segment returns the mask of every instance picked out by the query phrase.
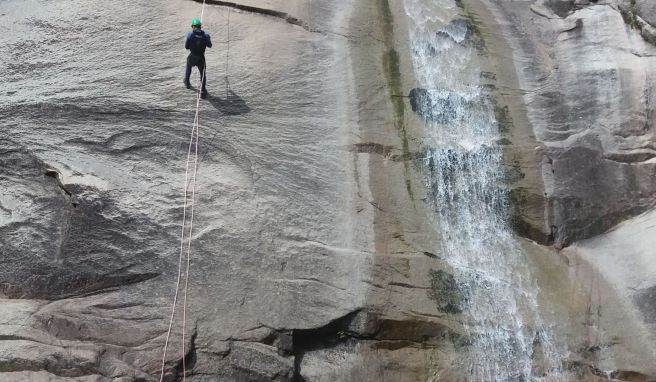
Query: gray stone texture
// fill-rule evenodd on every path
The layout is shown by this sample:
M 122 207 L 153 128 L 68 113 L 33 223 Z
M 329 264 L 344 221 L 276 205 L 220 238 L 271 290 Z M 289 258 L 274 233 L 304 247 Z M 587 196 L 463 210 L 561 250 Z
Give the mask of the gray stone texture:
M 521 225 L 528 226 L 524 231 L 533 233 L 532 238 L 562 247 L 576 240 L 599 234 L 624 220 L 654 207 L 656 187 L 656 151 L 654 144 L 653 94 L 656 47 L 641 37 L 640 31 L 627 24 L 619 5 L 603 1 L 583 3 L 549 1 L 515 2 L 484 1 L 496 9 L 495 14 L 504 31 L 516 73 L 517 82 L 510 91 L 511 105 L 515 114 L 520 113 L 526 116 L 516 118 L 517 125 L 510 139 L 514 145 L 513 149 L 522 153 L 524 168 L 514 191 L 521 201 L 533 201 L 520 207 Z M 540 163 L 539 169 L 534 167 L 535 162 Z
M 650 2 L 577 1 L 561 2 L 547 1 L 513 2 L 486 0 L 481 2 L 465 1 L 466 7 L 480 27 L 486 43 L 492 68 L 496 73 L 498 103 L 508 106 L 508 166 L 515 173 L 512 193 L 518 230 L 527 236 L 558 247 L 570 275 L 564 276 L 557 261 L 549 260 L 549 254 L 536 255 L 538 269 L 549 274 L 540 284 L 544 299 L 542 304 L 553 307 L 557 338 L 566 338 L 572 351 L 569 363 L 570 380 L 654 380 L 656 376 L 656 328 L 653 323 L 654 307 L 651 301 L 654 283 L 654 205 L 656 201 L 656 140 L 653 114 L 654 60 L 656 49 L 645 30 L 649 28 Z M 631 8 L 637 11 L 635 26 L 627 12 Z M 562 294 L 561 286 L 567 284 L 579 285 Z M 529 245 L 527 254 L 534 252 Z
M 201 101 L 198 173 L 184 355 L 182 350 L 180 305 L 165 365 L 165 381 L 182 380 L 182 359 L 186 361 L 188 381 L 289 381 L 335 374 L 337 380 L 374 379 L 390 370 L 396 381 L 424 379 L 429 371 L 424 359 L 437 347 L 435 341 L 450 325 L 428 297 L 430 235 L 423 231 L 407 190 L 409 178 L 420 189 L 420 177 L 368 147 L 387 146 L 397 157 L 401 151 L 382 62 L 389 39 L 384 43 L 379 2 L 333 1 L 242 1 L 249 9 L 207 4 L 204 14 L 205 29 L 213 35 L 214 47 L 207 52 L 209 99 Z M 0 27 L 6 38 L 0 68 L 4 77 L 0 100 L 0 371 L 1 381 L 159 381 L 160 366 L 177 275 L 185 161 L 197 96 L 182 85 L 185 56 L 183 44 L 190 20 L 200 14 L 200 3 L 188 1 L 131 1 L 129 13 L 121 3 L 11 1 L 3 3 Z M 370 163 L 386 170 L 376 177 L 381 195 L 374 198 L 370 186 Z
M 411 160 L 420 153 L 424 124 L 410 113 L 411 103 L 400 97 L 416 87 L 409 57 L 402 1 L 345 1 L 243 0 L 240 7 L 209 4 L 203 18 L 216 46 L 207 53 L 210 98 L 200 104 L 200 150 L 184 354 L 179 314 L 165 364 L 165 382 L 181 381 L 184 358 L 188 381 L 387 381 L 466 380 L 468 372 L 459 366 L 470 342 L 467 319 L 461 314 L 449 267 L 442 260 L 421 176 Z M 195 94 L 182 87 L 183 37 L 201 5 L 191 1 L 131 1 L 128 13 L 123 2 L 4 0 L 0 28 L 7 49 L 1 52 L 0 133 L 0 380 L 43 382 L 157 382 L 177 275 L 185 158 L 195 110 Z M 569 357 L 558 374 L 565 380 L 601 380 L 605 369 L 618 380 L 648 380 L 656 374 L 654 356 L 643 348 L 654 345 L 654 281 L 652 255 L 653 215 L 639 215 L 654 206 L 656 154 L 653 113 L 656 48 L 648 42 L 655 11 L 650 2 L 637 0 L 637 27 L 626 24 L 626 2 L 462 0 L 464 11 L 478 23 L 489 56 L 487 72 L 498 92 L 499 117 L 507 123 L 508 163 L 518 231 L 546 243 L 572 247 L 561 254 L 532 242 L 519 240 L 539 290 L 540 308 Z M 592 238 L 630 217 L 616 232 Z

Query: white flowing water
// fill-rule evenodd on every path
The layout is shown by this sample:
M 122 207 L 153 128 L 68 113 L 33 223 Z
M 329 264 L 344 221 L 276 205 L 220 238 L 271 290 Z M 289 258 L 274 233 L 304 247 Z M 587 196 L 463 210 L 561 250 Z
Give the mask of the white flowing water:
M 453 0 L 403 0 L 408 17 L 413 62 L 418 89 L 413 90 L 413 108 L 426 122 L 429 132 L 425 152 L 426 182 L 430 192 L 442 245 L 441 254 L 453 270 L 453 277 L 440 275 L 436 283 L 453 286 L 457 295 L 443 310 L 450 314 L 461 314 L 469 337 L 461 348 L 464 355 L 452 366 L 472 381 L 513 381 L 558 380 L 561 360 L 551 340 L 550 330 L 540 319 L 537 299 L 538 288 L 508 223 L 508 195 L 505 187 L 501 148 L 496 142 L 501 138 L 493 106 L 481 83 L 480 54 L 480 40 L 470 22 Z M 444 371 L 436 367 L 431 381 L 442 381 Z

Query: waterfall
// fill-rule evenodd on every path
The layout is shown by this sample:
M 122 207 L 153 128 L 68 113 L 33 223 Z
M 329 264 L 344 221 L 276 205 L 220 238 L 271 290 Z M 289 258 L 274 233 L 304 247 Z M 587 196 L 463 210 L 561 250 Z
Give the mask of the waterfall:
M 441 309 L 448 314 L 461 314 L 468 336 L 461 349 L 464 355 L 454 364 L 470 381 L 513 381 L 558 380 L 560 361 L 548 327 L 541 321 L 538 306 L 538 287 L 532 277 L 521 249 L 509 226 L 508 194 L 504 179 L 502 147 L 497 143 L 501 137 L 492 102 L 481 84 L 480 54 L 482 42 L 471 22 L 453 0 L 403 0 L 408 19 L 413 65 L 418 86 L 410 92 L 412 109 L 424 120 L 428 129 L 424 152 L 426 182 L 441 244 L 440 252 L 453 273 L 431 272 L 433 290 L 453 290 L 445 300 L 443 295 Z M 435 370 L 432 381 L 440 380 L 440 370 Z

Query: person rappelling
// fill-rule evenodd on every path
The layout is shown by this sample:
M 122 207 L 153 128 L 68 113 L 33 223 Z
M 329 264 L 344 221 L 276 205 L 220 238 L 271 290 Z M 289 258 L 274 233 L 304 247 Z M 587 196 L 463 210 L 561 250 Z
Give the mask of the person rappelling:
M 206 80 L 207 75 L 206 70 L 205 50 L 212 47 L 212 43 L 209 35 L 202 30 L 202 22 L 198 19 L 194 19 L 192 22 L 192 31 L 187 34 L 185 45 L 185 49 L 189 50 L 190 52 L 187 58 L 186 70 L 184 83 L 188 90 L 191 88 L 190 78 L 193 66 L 198 68 L 202 79 L 201 94 L 202 99 L 207 97 Z

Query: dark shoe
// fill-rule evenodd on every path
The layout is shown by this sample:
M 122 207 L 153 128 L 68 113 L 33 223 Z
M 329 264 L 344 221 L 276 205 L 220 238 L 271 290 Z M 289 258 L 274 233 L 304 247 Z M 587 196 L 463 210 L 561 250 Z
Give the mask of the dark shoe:
M 187 89 L 190 89 L 191 87 L 190 81 L 187 79 L 183 80 L 183 81 Z
M 201 98 L 206 99 L 208 97 L 208 93 L 207 90 L 202 90 L 201 93 Z

